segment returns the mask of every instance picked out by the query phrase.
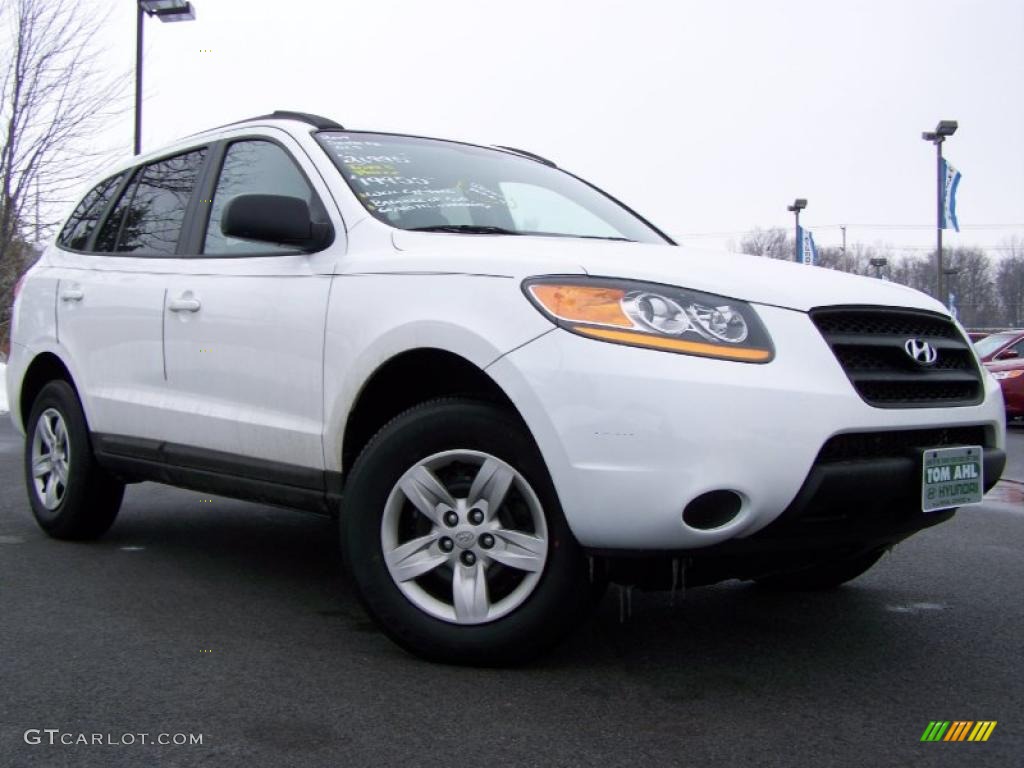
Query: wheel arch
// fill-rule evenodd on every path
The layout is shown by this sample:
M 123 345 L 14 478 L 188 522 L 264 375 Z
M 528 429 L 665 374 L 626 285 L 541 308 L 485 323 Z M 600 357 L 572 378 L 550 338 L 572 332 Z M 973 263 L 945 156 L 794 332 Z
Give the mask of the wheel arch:
M 457 353 L 434 347 L 417 347 L 397 353 L 379 365 L 362 384 L 348 412 L 342 432 L 341 445 L 341 467 L 344 476 L 369 440 L 393 418 L 408 409 L 423 402 L 441 397 L 469 397 L 496 403 L 512 412 L 522 422 L 522 416 L 510 397 L 484 369 Z
M 27 429 L 27 420 L 33 404 L 42 389 L 50 382 L 56 380 L 66 381 L 73 390 L 81 403 L 82 398 L 70 369 L 64 361 L 58 355 L 51 351 L 42 351 L 33 357 L 26 369 L 21 381 L 20 391 L 18 395 L 18 409 L 22 429 Z

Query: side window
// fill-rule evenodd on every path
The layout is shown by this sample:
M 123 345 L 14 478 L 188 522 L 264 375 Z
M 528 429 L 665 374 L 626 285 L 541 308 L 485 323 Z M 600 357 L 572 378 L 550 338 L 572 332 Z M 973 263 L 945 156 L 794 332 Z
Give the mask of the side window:
M 58 242 L 61 246 L 75 250 L 85 250 L 90 236 L 95 228 L 99 219 L 124 176 L 122 173 L 103 181 L 91 190 L 78 205 L 59 236 Z
M 120 225 L 123 220 L 125 211 L 132 199 L 142 174 L 142 169 L 135 171 L 133 179 L 125 188 L 113 209 L 106 219 L 99 231 L 95 244 L 95 251 L 102 252 L 111 252 L 115 250 L 118 235 L 120 231 Z
M 212 201 L 203 251 L 207 255 L 269 255 L 294 252 L 292 247 L 226 237 L 221 230 L 221 220 L 225 207 L 234 197 L 247 194 L 274 194 L 301 198 L 313 207 L 313 191 L 287 152 L 270 141 L 251 140 L 233 143 L 228 147 Z
M 136 172 L 135 178 L 127 187 L 98 235 L 96 250 L 143 255 L 171 255 L 175 253 L 187 206 L 206 153 L 204 148 L 153 163 Z

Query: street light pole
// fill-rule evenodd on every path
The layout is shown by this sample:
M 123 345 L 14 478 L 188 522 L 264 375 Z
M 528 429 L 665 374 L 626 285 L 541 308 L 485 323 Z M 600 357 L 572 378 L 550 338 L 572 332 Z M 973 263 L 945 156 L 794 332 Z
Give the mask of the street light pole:
M 138 155 L 141 151 L 142 105 L 143 61 L 143 39 L 144 15 L 155 16 L 162 22 L 190 21 L 195 19 L 194 7 L 185 0 L 136 0 L 137 12 L 136 35 L 135 98 L 134 133 L 133 154 Z
M 937 198 L 937 226 L 936 231 L 937 279 L 938 300 L 944 304 L 947 303 L 944 293 L 943 232 L 943 213 L 944 183 L 942 147 L 944 142 L 944 137 L 938 136 L 934 143 L 936 148 Z
M 134 134 L 133 155 L 139 155 L 141 150 L 141 112 L 143 65 L 143 30 L 144 12 L 141 4 L 137 4 L 136 54 Z
M 922 132 L 922 139 L 932 142 L 936 147 L 937 198 L 936 241 L 936 292 L 938 300 L 944 304 L 947 303 L 944 297 L 943 288 L 943 224 L 944 190 L 945 180 L 943 170 L 943 161 L 942 146 L 946 138 L 953 135 L 958 127 L 958 122 L 949 120 L 942 120 L 938 124 L 934 132 Z
M 800 261 L 801 245 L 801 233 L 799 220 L 800 218 L 800 211 L 807 207 L 807 200 L 797 198 L 792 205 L 787 206 L 787 210 L 794 213 L 795 217 L 795 234 L 794 257 L 794 261 Z

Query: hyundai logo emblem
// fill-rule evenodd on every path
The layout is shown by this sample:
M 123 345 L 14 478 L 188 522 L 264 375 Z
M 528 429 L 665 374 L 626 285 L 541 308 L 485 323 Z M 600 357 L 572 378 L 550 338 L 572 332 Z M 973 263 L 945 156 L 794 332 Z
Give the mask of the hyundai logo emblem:
M 937 350 L 929 343 L 920 339 L 913 338 L 907 340 L 904 345 L 904 350 L 909 357 L 920 365 L 925 366 L 929 366 L 935 363 L 938 355 Z

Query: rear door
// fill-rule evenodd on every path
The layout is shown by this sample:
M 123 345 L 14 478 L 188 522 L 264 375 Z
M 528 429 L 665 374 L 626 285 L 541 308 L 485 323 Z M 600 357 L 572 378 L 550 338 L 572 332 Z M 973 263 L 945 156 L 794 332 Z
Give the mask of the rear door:
M 93 433 L 159 438 L 164 384 L 162 333 L 166 272 L 172 268 L 186 215 L 208 149 L 199 147 L 115 176 L 94 189 L 76 211 L 62 233 L 52 259 L 59 282 L 57 289 L 57 339 L 67 352 Z
M 322 201 L 331 199 L 310 160 L 286 133 L 268 130 L 266 134 L 241 136 L 222 142 L 216 148 L 193 231 L 189 266 L 168 281 L 164 320 L 165 355 L 167 370 L 165 407 L 169 415 L 163 431 L 166 441 L 201 449 L 193 459 L 218 464 L 224 472 L 277 481 L 307 489 L 323 487 L 323 350 L 326 309 L 337 252 L 344 247 L 343 230 L 335 212 L 329 214 Z M 230 239 L 221 234 L 220 221 L 226 204 L 237 195 L 263 193 L 305 198 L 318 218 L 333 222 L 337 238 L 333 247 L 315 255 L 272 244 Z

